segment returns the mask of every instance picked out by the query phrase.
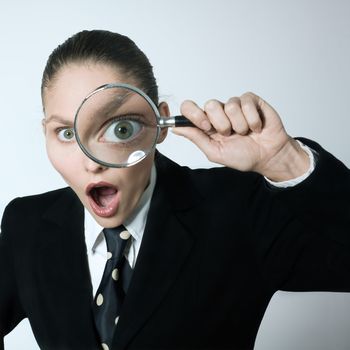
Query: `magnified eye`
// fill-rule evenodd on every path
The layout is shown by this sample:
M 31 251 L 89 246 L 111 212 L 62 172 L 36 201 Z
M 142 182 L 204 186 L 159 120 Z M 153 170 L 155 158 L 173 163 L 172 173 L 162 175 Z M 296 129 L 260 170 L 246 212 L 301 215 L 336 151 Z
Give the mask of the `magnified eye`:
M 72 128 L 63 128 L 65 129 L 61 129 L 58 133 L 58 137 L 61 141 L 66 142 L 72 141 L 73 140 L 75 136 L 74 131 Z
M 126 142 L 131 140 L 137 136 L 142 129 L 142 125 L 139 121 L 131 120 L 124 119 L 126 120 L 117 120 L 111 123 L 106 130 L 103 136 L 103 141 L 108 142 Z

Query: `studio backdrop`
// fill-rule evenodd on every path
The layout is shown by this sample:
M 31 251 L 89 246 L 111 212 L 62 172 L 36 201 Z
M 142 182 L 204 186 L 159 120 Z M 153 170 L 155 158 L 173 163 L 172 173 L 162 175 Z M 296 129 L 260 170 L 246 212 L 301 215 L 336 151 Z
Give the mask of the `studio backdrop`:
M 148 56 L 154 68 L 162 100 L 167 101 L 173 113 L 178 113 L 181 102 L 185 99 L 192 99 L 201 106 L 207 100 L 213 98 L 225 101 L 232 96 L 238 96 L 249 90 L 263 97 L 279 112 L 290 135 L 308 137 L 320 143 L 349 166 L 350 162 L 349 138 L 350 122 L 348 102 L 350 89 L 350 3 L 346 0 L 295 0 L 291 1 L 271 0 L 200 0 L 128 0 L 72 1 L 16 0 L 12 1 L 0 0 L 0 75 L 1 121 L 0 154 L 2 162 L 0 188 L 0 214 L 9 201 L 15 197 L 45 192 L 65 185 L 47 161 L 41 122 L 43 116 L 40 95 L 41 75 L 50 52 L 69 36 L 83 29 L 106 29 L 124 34 L 133 39 Z M 278 293 L 272 299 L 261 326 L 256 343 L 256 350 L 344 350 L 350 347 L 350 295 L 335 293 Z M 158 149 L 179 163 L 193 167 L 214 167 L 193 144 L 170 133 L 166 141 Z M 25 319 L 5 340 L 5 350 L 38 350 L 29 323 Z

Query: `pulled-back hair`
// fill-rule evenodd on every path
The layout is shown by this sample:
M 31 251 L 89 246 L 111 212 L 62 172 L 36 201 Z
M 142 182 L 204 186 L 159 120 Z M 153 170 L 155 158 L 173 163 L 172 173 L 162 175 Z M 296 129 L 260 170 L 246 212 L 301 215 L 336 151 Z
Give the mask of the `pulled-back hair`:
M 126 36 L 108 31 L 102 30 L 95 30 L 89 31 L 85 30 L 75 34 L 60 45 L 53 51 L 49 57 L 44 70 L 42 79 L 41 92 L 43 98 L 45 90 L 54 79 L 61 68 L 70 63 L 90 62 L 106 64 L 116 68 L 118 72 L 124 75 L 126 79 L 131 79 L 137 82 L 138 87 L 148 94 L 155 104 L 158 105 L 158 89 L 153 72 L 153 68 L 145 54 L 139 49 L 133 41 Z

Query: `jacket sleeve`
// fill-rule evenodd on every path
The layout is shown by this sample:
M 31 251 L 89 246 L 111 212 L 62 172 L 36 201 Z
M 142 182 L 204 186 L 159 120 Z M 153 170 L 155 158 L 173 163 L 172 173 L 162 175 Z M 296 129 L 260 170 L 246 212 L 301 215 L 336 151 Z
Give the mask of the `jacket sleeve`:
M 300 140 L 318 153 L 317 158 L 316 167 L 313 173 L 299 185 L 280 191 L 276 191 L 275 195 L 281 203 L 287 207 L 295 216 L 299 218 L 303 225 L 309 229 L 318 233 L 350 248 L 350 171 L 344 164 L 329 153 L 316 143 L 305 139 Z
M 318 156 L 315 170 L 308 178 L 298 185 L 287 189 L 268 189 L 270 199 L 269 204 L 257 203 L 255 209 L 256 217 L 262 218 L 260 223 L 255 225 L 255 237 L 258 241 L 258 258 L 261 263 L 262 272 L 268 281 L 278 289 L 293 291 L 327 291 L 350 292 L 350 172 L 345 165 L 323 149 L 316 143 L 306 139 L 300 140 L 317 152 Z
M 11 231 L 15 229 L 14 223 L 16 219 L 16 213 L 11 209 L 12 205 L 10 203 L 5 210 L 1 224 L 0 243 L 0 324 L 0 350 L 4 348 L 3 340 L 4 336 L 10 332 L 25 316 L 25 314 L 19 299 L 18 288 L 16 281 L 16 277 L 13 265 L 13 258 L 12 254 L 16 254 L 13 248 L 13 242 L 11 242 Z

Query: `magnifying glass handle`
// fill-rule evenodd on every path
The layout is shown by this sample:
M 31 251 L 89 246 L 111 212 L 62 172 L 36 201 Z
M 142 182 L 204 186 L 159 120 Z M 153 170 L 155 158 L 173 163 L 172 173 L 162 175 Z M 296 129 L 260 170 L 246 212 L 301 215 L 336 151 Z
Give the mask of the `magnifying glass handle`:
M 193 127 L 195 126 L 192 122 L 182 115 L 177 115 L 179 116 L 166 117 L 162 117 L 159 121 L 159 125 L 161 128 L 170 127 L 186 127 L 188 126 Z

